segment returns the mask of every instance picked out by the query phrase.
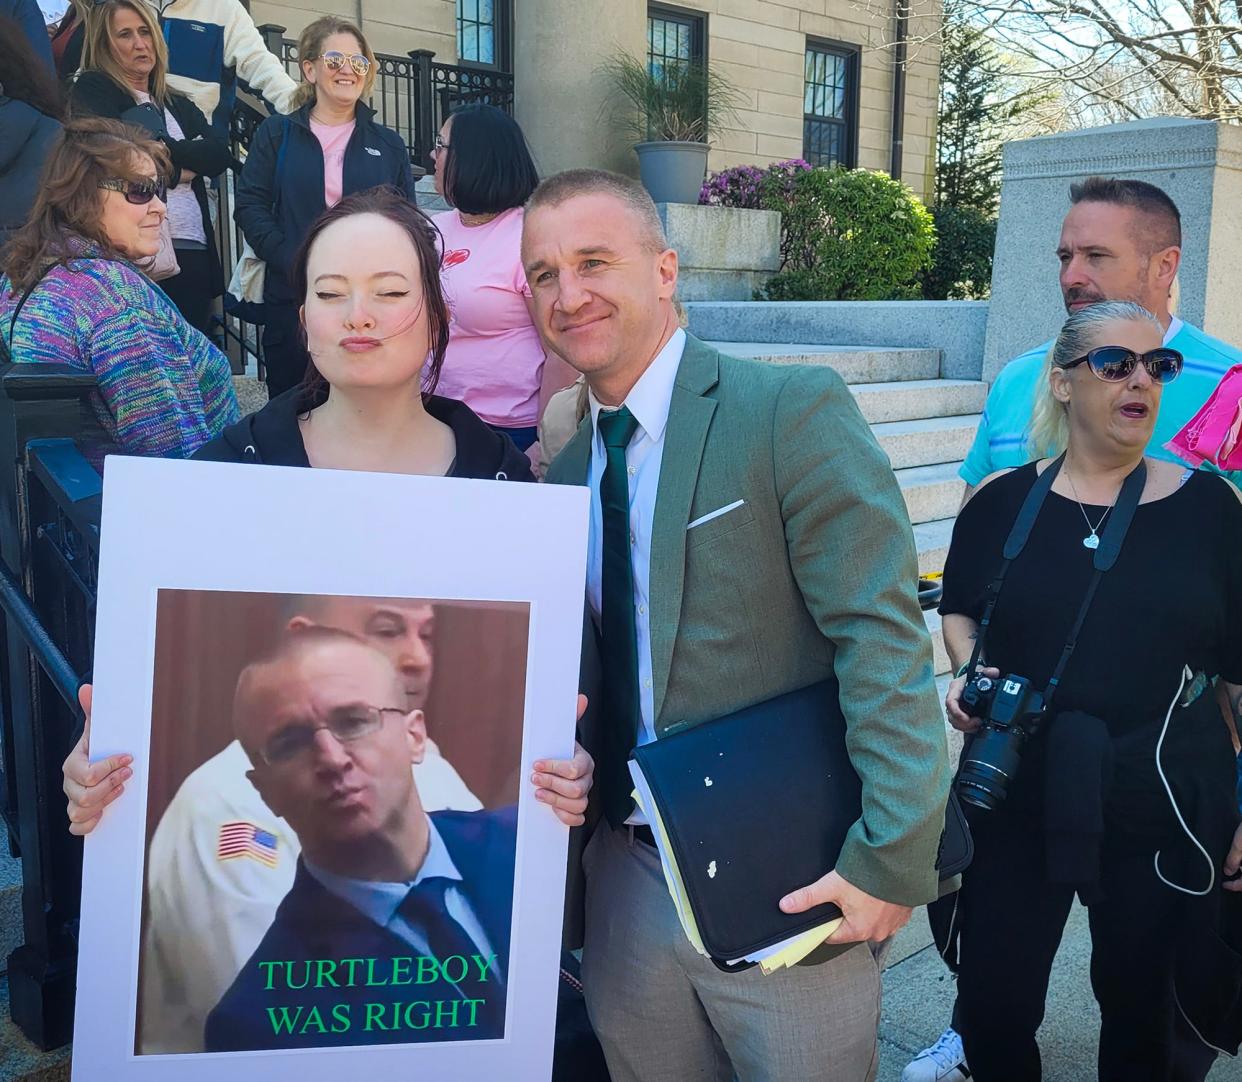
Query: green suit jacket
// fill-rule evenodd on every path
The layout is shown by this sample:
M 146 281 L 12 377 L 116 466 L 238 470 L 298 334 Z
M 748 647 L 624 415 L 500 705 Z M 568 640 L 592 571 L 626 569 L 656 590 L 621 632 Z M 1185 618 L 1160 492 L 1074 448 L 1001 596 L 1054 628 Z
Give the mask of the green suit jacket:
M 650 615 L 655 729 L 663 736 L 835 675 L 839 679 L 850 757 L 862 781 L 863 815 L 850 831 L 836 868 L 845 879 L 873 896 L 908 906 L 937 897 L 936 858 L 949 782 L 944 722 L 935 687 L 931 644 L 917 601 L 917 555 L 909 520 L 894 473 L 839 374 L 827 367 L 782 366 L 727 357 L 689 335 L 671 399 L 652 529 L 650 580 Z M 549 482 L 586 484 L 593 433 L 589 416 L 549 468 Z M 690 523 L 741 500 L 745 503 L 697 526 Z

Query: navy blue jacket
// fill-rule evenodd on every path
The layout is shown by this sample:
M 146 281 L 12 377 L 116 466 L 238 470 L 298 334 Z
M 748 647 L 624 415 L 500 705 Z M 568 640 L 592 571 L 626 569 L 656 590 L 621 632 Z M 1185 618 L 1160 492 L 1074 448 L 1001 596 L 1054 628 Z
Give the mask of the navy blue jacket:
M 7 16 L 16 22 L 28 40 L 37 57 L 46 64 L 48 74 L 55 74 L 53 57 L 44 19 L 36 0 L 0 0 L 0 15 Z
M 445 980 L 409 983 L 419 971 L 415 948 L 319 884 L 299 860 L 295 881 L 258 948 L 209 1016 L 205 1028 L 205 1049 L 210 1052 L 502 1038 L 504 1030 L 505 987 L 490 970 L 487 980 L 479 983 L 475 967 L 458 989 Z M 512 806 L 492 812 L 431 812 L 431 817 L 463 879 L 457 886 L 474 911 L 496 955 L 500 972 L 507 978 L 516 844 L 516 808 Z M 278 967 L 271 991 L 261 962 L 292 962 L 293 983 L 303 983 L 304 961 L 374 960 L 372 986 L 361 980 L 349 988 L 342 969 L 336 978 L 340 987 L 315 987 L 316 966 L 310 966 L 311 980 L 300 990 L 289 987 Z M 469 1009 L 463 1002 L 456 1011 L 457 1025 L 415 1027 L 429 1014 L 434 1023 L 437 1000 L 450 1006 L 464 995 L 486 1001 L 474 1011 L 475 1025 L 468 1025 Z M 297 1019 L 292 1032 L 275 1033 L 268 1009 L 278 1012 L 279 1019 Z M 400 982 L 393 982 L 394 959 L 403 959 Z M 392 1028 L 395 1003 L 404 1022 Z M 322 1026 L 306 1020 L 317 1007 Z M 381 1004 L 384 1010 L 368 1009 L 368 1004 Z M 360 976 L 365 970 L 365 961 L 354 972 Z
M 38 191 L 40 174 L 62 127 L 58 121 L 41 113 L 23 101 L 8 98 L 0 94 L 0 248 L 5 244 L 13 232 L 25 224 Z
M 295 300 L 289 279 L 295 254 L 316 218 L 326 210 L 322 148 L 308 124 L 312 102 L 285 116 L 278 115 L 267 118 L 253 136 L 246 162 L 236 187 L 235 220 L 258 256 L 266 262 L 264 300 L 269 303 L 291 303 Z M 359 102 L 356 113 L 356 126 L 346 148 L 343 169 L 343 196 L 379 186 L 394 185 L 414 203 L 415 193 L 408 149 L 398 134 L 373 120 L 374 111 Z

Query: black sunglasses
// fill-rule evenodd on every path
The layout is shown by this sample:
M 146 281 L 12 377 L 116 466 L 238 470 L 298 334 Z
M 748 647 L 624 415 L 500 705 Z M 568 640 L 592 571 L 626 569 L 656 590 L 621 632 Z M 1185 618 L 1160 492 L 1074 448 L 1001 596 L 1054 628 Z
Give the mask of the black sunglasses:
M 1163 347 L 1141 354 L 1120 346 L 1103 346 L 1093 350 L 1061 367 L 1067 370 L 1085 361 L 1094 375 L 1105 382 L 1119 382 L 1128 378 L 1140 361 L 1144 364 L 1152 381 L 1159 384 L 1169 384 L 1182 372 L 1183 356 L 1179 351 Z
M 143 205 L 148 203 L 156 196 L 163 202 L 167 203 L 167 185 L 162 181 L 136 181 L 118 178 L 99 181 L 99 188 L 115 191 L 122 194 L 130 204 Z

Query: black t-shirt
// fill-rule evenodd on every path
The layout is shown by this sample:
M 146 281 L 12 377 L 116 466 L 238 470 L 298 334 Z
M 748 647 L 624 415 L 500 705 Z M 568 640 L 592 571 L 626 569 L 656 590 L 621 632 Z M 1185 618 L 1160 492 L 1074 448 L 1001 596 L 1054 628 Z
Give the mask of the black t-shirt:
M 1242 503 L 1225 479 L 1199 471 L 1170 496 L 1138 506 L 1116 564 L 1103 577 L 1056 696 L 1054 710 L 1080 710 L 1103 719 L 1115 738 L 1163 718 L 1179 685 L 1183 665 L 1242 684 Z M 1089 529 L 1075 500 L 1049 492 L 1023 551 L 1009 568 L 984 646 L 987 663 L 1007 674 L 1025 675 L 1042 692 L 1055 667 L 1092 575 L 1092 552 L 1081 544 Z M 975 494 L 956 520 L 944 574 L 941 613 L 982 618 L 988 586 L 1000 568 L 1003 545 L 1037 473 L 1033 463 L 994 480 Z M 1098 523 L 1105 507 L 1085 505 L 1091 523 Z

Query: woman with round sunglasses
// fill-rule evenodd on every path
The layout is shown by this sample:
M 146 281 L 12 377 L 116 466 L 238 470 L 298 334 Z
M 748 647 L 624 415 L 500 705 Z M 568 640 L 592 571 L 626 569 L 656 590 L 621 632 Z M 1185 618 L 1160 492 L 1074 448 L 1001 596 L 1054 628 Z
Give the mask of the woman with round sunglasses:
M 376 70 L 375 57 L 363 34 L 351 21 L 327 15 L 309 24 L 298 40 L 298 54 L 304 79 L 289 115 L 268 117 L 255 133 L 237 188 L 235 219 L 257 255 L 265 262 L 263 351 L 269 397 L 274 398 L 301 382 L 309 367 L 299 320 L 300 299 L 291 284 L 292 261 L 315 219 L 348 195 L 378 186 L 393 185 L 414 202 L 414 188 L 408 149 L 398 134 L 375 121 L 373 112 L 362 100 L 371 94 Z
M 1086 903 L 1092 938 L 1092 985 L 1101 1013 L 1098 1073 L 1102 1082 L 1184 1082 L 1205 1077 L 1217 1048 L 1237 1047 L 1242 1020 L 1207 1011 L 1221 974 L 1205 975 L 1225 954 L 1220 930 L 1226 914 L 1242 912 L 1242 832 L 1234 791 L 1234 739 L 1221 710 L 1242 695 L 1242 497 L 1227 479 L 1144 456 L 1165 386 L 1181 372 L 1182 355 L 1163 346 L 1160 323 L 1137 304 L 1105 301 L 1071 314 L 1051 349 L 1030 438 L 1037 462 L 987 478 L 961 511 L 945 565 L 942 613 L 946 647 L 958 672 L 945 697 L 949 722 L 968 736 L 963 762 L 985 758 L 976 737 L 1000 718 L 977 699 L 990 680 L 999 697 L 1017 689 L 1016 676 L 1044 694 L 1071 642 L 1050 711 L 1037 713 L 990 796 L 967 809 L 976 850 L 957 897 L 958 1011 L 971 1076 L 979 1082 L 1034 1082 L 1042 1077 L 1036 1034 L 1044 1015 L 1049 973 L 1076 893 Z M 1073 629 L 1095 576 L 1096 551 L 1116 544 L 1109 524 L 1133 499 L 1138 499 L 1114 565 L 1097 582 L 1076 636 Z M 1008 539 L 1029 493 L 1054 461 L 1060 464 L 1023 547 L 1016 554 Z M 969 668 L 982 635 L 981 657 Z
M 144 129 L 166 146 L 172 165 L 168 197 L 168 224 L 179 272 L 161 279 L 159 284 L 191 325 L 211 336 L 213 301 L 223 293 L 224 281 L 208 204 L 207 181 L 222 174 L 234 161 L 226 143 L 212 132 L 205 117 L 191 99 L 167 88 L 168 51 L 155 14 L 143 0 L 102 0 L 89 11 L 82 69 L 69 88 L 70 110 L 74 115 L 108 117 Z
M 115 121 L 93 118 L 69 122 L 46 164 L 30 219 L 5 248 L 0 289 L 0 333 L 13 361 L 69 365 L 94 374 L 97 384 L 95 411 L 111 446 L 128 454 L 185 458 L 239 417 L 228 359 L 182 316 L 165 294 L 138 269 L 158 252 L 167 190 L 163 179 L 170 167 L 164 146 Z

